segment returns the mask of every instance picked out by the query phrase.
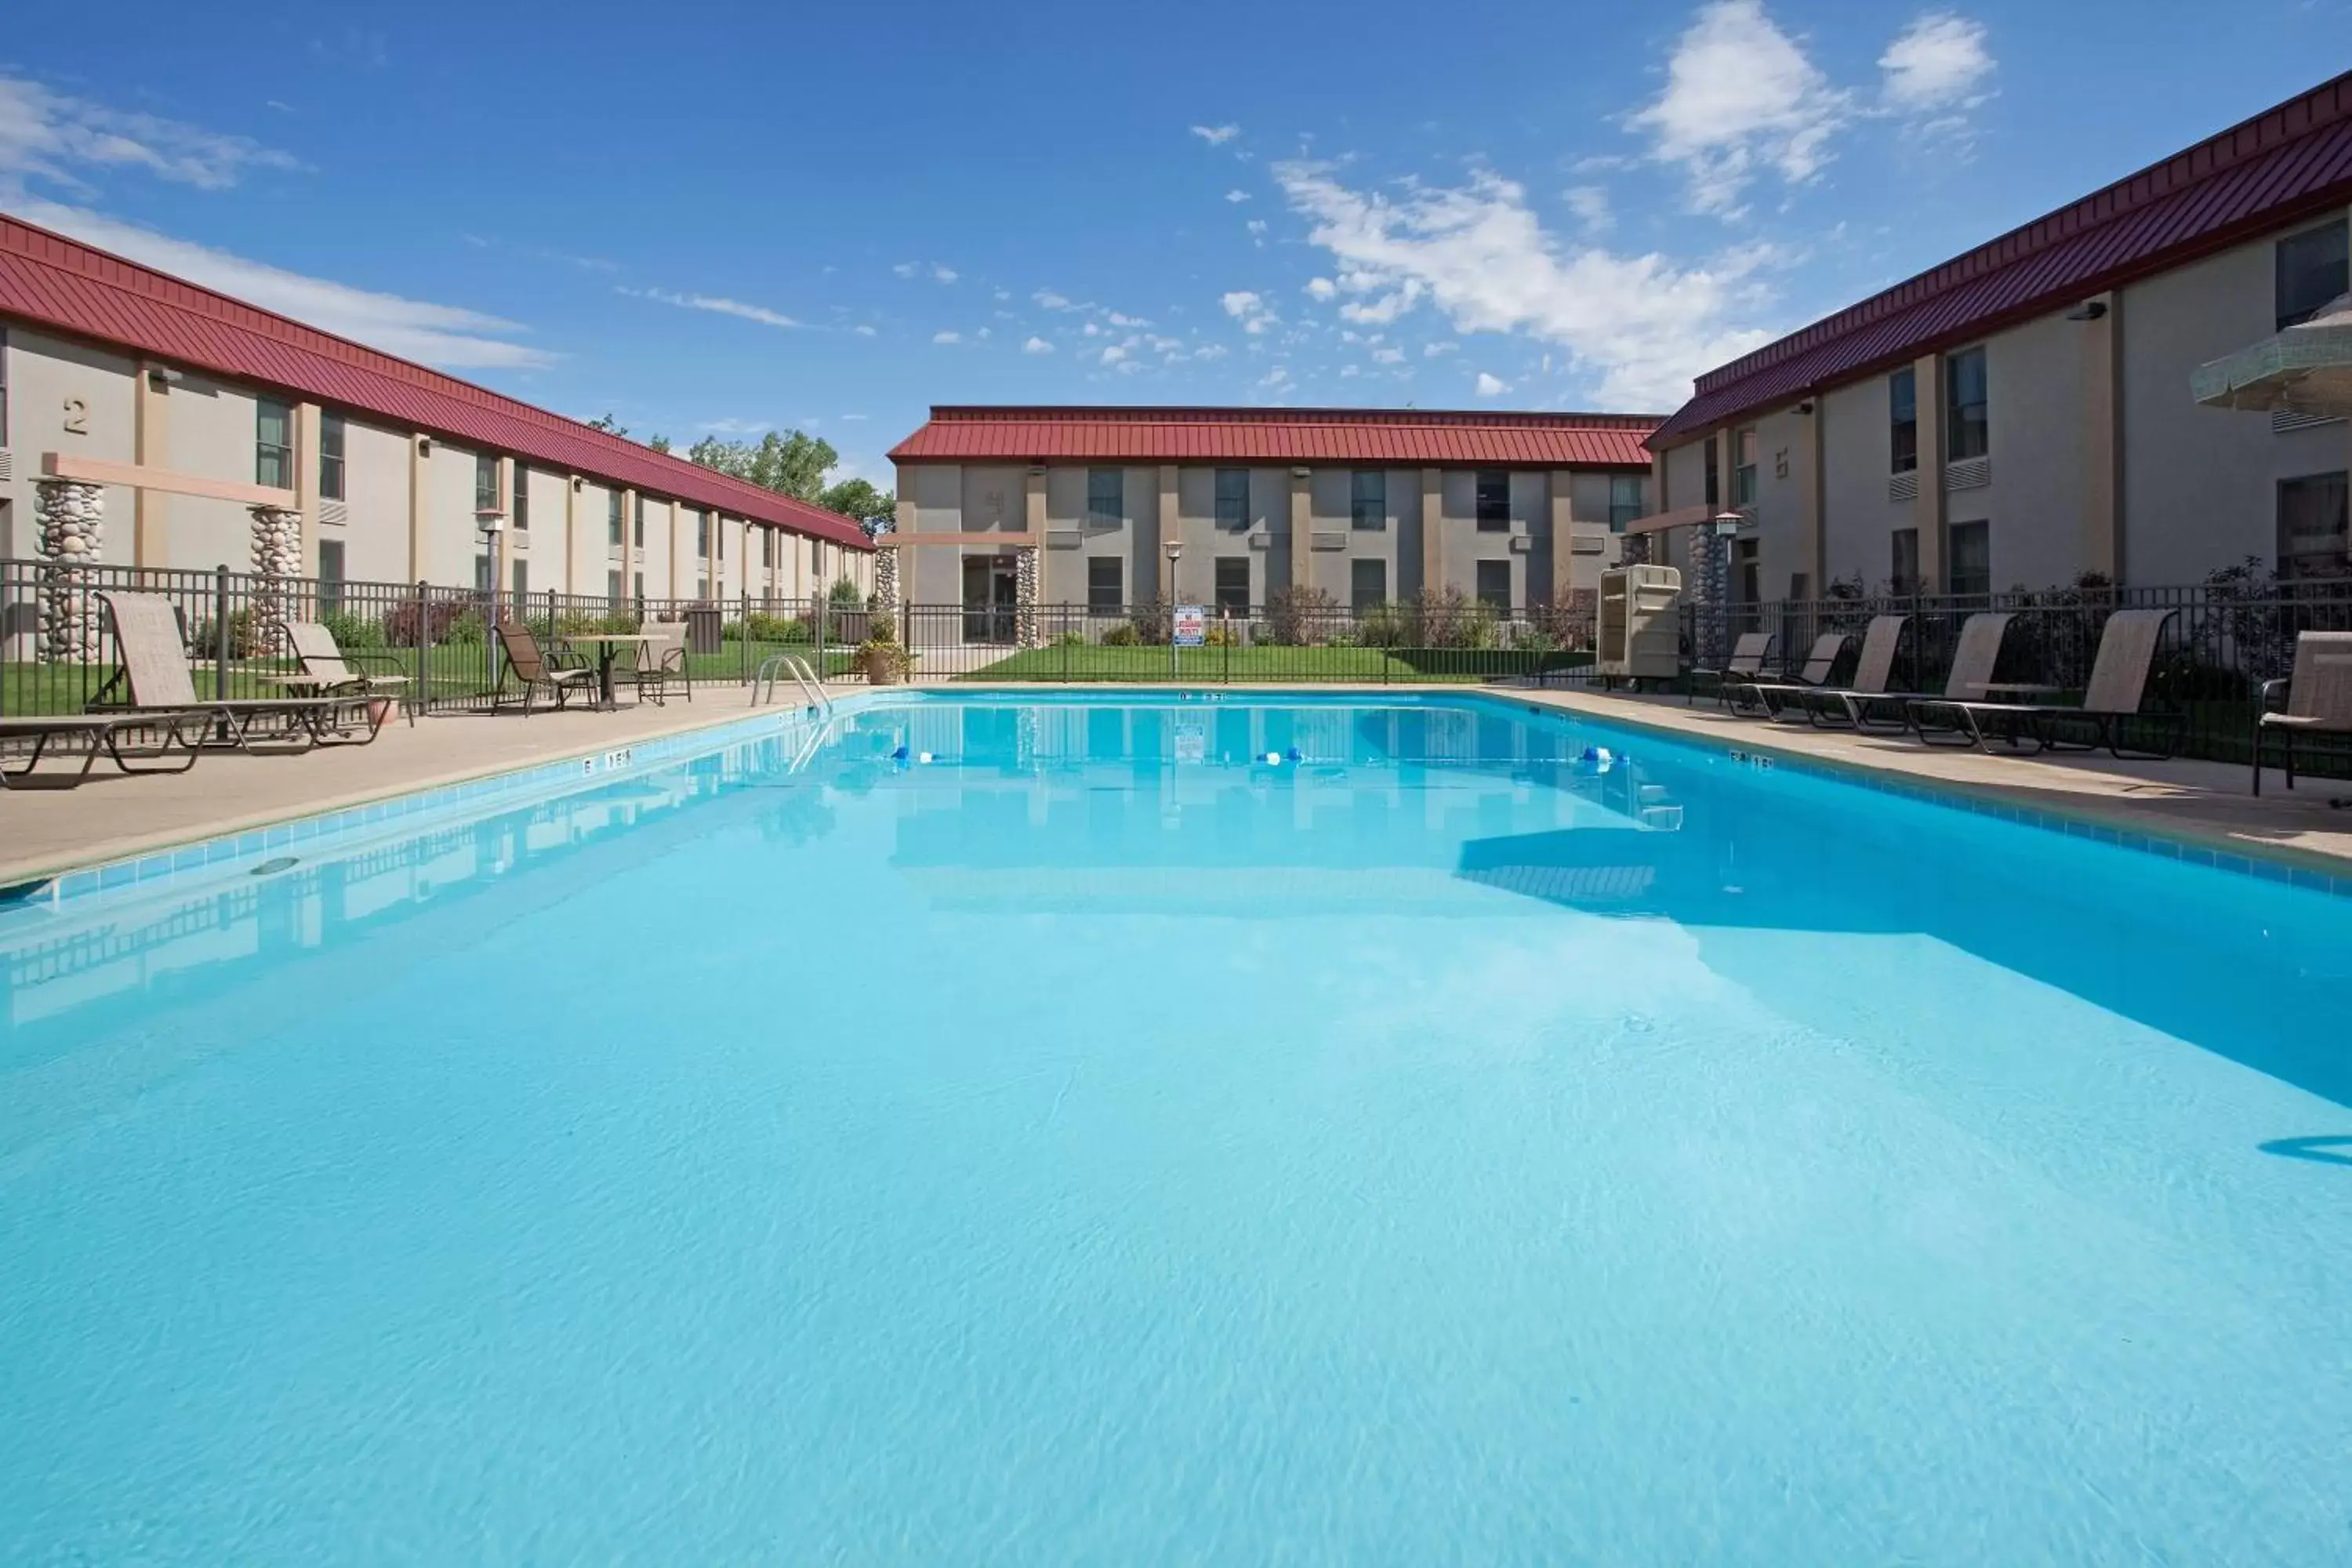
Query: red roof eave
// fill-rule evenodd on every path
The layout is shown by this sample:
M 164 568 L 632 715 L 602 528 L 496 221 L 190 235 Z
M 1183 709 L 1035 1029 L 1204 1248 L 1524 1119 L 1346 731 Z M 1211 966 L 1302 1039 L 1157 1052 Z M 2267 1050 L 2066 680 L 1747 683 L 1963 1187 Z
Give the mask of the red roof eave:
M 1642 440 L 1657 423 L 1655 416 L 1359 409 L 1253 409 L 1199 407 L 1001 407 L 940 405 L 925 425 L 889 451 L 893 461 L 979 461 L 1356 462 L 1425 466 L 1647 468 L 1651 460 Z

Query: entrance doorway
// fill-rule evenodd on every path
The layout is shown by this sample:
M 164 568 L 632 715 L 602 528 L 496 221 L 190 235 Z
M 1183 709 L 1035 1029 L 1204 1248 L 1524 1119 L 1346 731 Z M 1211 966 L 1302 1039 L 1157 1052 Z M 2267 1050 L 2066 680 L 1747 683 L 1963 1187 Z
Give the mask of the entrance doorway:
M 963 635 L 965 642 L 1010 644 L 1013 639 L 1016 580 L 1015 565 L 1010 559 L 996 555 L 966 555 L 961 562 L 962 580 Z

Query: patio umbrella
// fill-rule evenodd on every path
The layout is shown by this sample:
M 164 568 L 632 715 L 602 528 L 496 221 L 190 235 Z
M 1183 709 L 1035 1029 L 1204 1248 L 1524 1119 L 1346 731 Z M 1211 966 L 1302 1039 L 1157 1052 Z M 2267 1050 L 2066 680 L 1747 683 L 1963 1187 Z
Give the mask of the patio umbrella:
M 2234 409 L 2268 410 L 2322 416 L 2352 416 L 2352 293 L 2337 297 L 2311 318 L 2236 353 L 2201 365 L 2191 376 L 2191 391 L 2201 405 Z

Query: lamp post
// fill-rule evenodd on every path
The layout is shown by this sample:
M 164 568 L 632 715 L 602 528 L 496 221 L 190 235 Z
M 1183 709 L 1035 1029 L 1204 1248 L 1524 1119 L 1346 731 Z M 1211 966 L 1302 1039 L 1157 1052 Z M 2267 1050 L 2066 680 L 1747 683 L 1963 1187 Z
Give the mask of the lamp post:
M 495 507 L 477 510 L 477 524 L 488 562 L 485 640 L 488 646 L 491 682 L 494 689 L 502 682 L 498 628 L 502 563 L 499 547 L 506 515 Z
M 1718 668 L 1723 668 L 1727 655 L 1729 563 L 1730 543 L 1747 521 L 1739 512 L 1728 510 L 1712 516 L 1707 525 L 1711 536 L 1707 569 L 1707 590 L 1713 611 L 1712 645 L 1706 662 Z
M 1177 568 L 1182 547 L 1181 541 L 1170 538 L 1163 545 L 1168 563 L 1167 605 L 1170 616 L 1169 639 L 1171 653 L 1171 673 L 1173 678 L 1178 672 L 1178 649 L 1176 635 Z

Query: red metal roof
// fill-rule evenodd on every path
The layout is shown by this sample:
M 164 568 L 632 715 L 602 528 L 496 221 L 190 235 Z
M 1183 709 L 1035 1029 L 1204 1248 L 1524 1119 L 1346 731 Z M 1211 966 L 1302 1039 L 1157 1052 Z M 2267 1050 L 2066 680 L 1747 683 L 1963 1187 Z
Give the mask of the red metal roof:
M 416 430 L 856 548 L 870 547 L 862 529 L 848 519 L 292 321 L 0 214 L 0 314 L 169 362 L 263 385 Z
M 1656 416 L 1386 409 L 934 405 L 928 422 L 888 454 L 895 461 L 1053 461 L 1392 463 L 1404 466 L 1649 467 L 1643 439 L 1658 423 Z
M 2352 201 L 2352 71 L 2147 169 L 1698 378 L 1694 397 L 1657 429 L 1653 447 L 1988 333 Z

